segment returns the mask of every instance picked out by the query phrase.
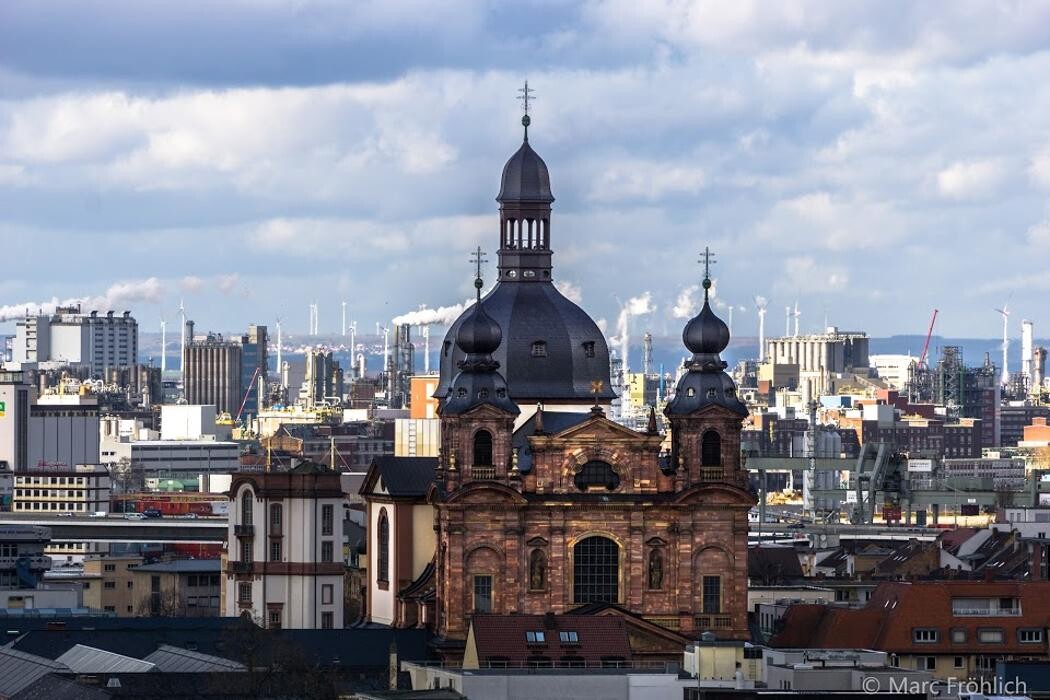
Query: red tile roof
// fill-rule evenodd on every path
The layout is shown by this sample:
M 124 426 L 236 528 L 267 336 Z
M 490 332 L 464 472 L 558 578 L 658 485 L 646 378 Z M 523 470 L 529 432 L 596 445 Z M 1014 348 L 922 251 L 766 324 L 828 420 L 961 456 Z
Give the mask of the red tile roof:
M 549 615 L 475 615 L 471 621 L 479 660 L 483 665 L 494 658 L 507 661 L 512 665 L 524 665 L 530 657 L 544 656 L 554 663 L 561 663 L 564 657 L 580 657 L 589 665 L 598 665 L 604 659 L 613 658 L 628 661 L 632 658 L 624 619 L 618 616 Z M 527 640 L 526 632 L 542 632 L 545 638 L 542 643 L 529 644 Z M 575 632 L 579 643 L 562 642 L 560 632 Z
M 782 622 L 782 630 L 771 640 L 772 646 L 824 648 L 867 648 L 906 654 L 939 653 L 988 653 L 1045 654 L 1046 644 L 1021 644 L 1018 638 L 1018 629 L 1050 628 L 1050 581 L 1009 582 L 961 581 L 890 582 L 879 584 L 866 608 L 852 609 L 806 604 L 791 606 Z M 952 607 L 952 598 L 1011 598 L 1020 600 L 1021 615 L 954 615 Z M 977 638 L 978 629 L 1000 629 L 1003 633 L 1003 643 L 980 643 Z M 915 628 L 929 628 L 938 630 L 936 642 L 913 642 Z M 952 630 L 965 630 L 966 642 L 952 642 Z

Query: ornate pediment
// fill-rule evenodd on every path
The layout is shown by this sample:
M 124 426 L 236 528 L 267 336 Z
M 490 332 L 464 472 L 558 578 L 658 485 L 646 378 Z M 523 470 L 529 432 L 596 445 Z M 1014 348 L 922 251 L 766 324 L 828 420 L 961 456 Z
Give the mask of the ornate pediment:
M 536 536 L 528 540 L 526 543 L 529 547 L 545 547 L 549 544 L 548 540 L 540 536 Z
M 575 442 L 620 441 L 644 442 L 652 437 L 630 429 L 606 418 L 602 415 L 595 415 L 582 422 L 572 426 L 552 436 L 554 440 Z

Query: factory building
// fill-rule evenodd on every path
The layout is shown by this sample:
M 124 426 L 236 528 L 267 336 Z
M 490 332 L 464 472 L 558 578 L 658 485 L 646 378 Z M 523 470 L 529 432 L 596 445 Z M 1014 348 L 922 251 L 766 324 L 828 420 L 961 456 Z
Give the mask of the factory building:
M 337 405 L 341 403 L 345 388 L 343 371 L 332 350 L 324 348 L 308 348 L 305 355 L 305 376 L 299 393 L 299 404 L 308 410 L 318 406 Z
M 19 369 L 28 364 L 30 369 L 51 364 L 60 365 L 85 366 L 92 377 L 101 377 L 109 368 L 124 368 L 136 365 L 138 352 L 138 323 L 127 310 L 118 316 L 111 311 L 102 316 L 95 310 L 88 314 L 82 314 L 79 306 L 57 307 L 55 314 L 30 316 L 16 323 L 16 332 L 12 345 L 12 369 Z
M 400 324 L 395 326 L 393 350 L 389 359 L 387 376 L 388 388 L 388 407 L 393 408 L 405 408 L 409 406 L 412 399 L 411 384 L 411 378 L 414 374 L 414 359 L 415 347 L 411 339 L 411 326 L 407 324 Z
M 217 334 L 196 337 L 186 345 L 184 361 L 184 395 L 189 404 L 214 404 L 219 412 L 236 416 L 242 401 L 243 348 L 240 343 L 230 341 Z M 192 321 L 187 325 L 192 329 Z
M 977 448 L 1001 446 L 1001 387 L 998 370 L 986 354 L 983 366 L 969 368 L 964 364 L 962 349 L 956 346 L 945 346 L 942 350 L 942 355 L 932 373 L 933 403 L 946 407 L 950 413 L 963 418 L 979 419 L 981 423 L 980 443 Z
M 831 326 L 824 334 L 772 338 L 765 340 L 764 361 L 774 366 L 780 365 L 797 366 L 799 385 L 808 381 L 813 393 L 833 393 L 835 378 L 851 375 L 867 376 L 869 372 L 869 339 L 865 333 L 840 331 Z

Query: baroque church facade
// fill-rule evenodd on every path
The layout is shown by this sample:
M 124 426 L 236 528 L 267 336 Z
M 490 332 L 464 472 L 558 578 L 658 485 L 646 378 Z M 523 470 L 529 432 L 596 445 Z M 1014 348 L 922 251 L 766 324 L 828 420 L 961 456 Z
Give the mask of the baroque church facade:
M 729 343 L 729 330 L 706 302 L 710 280 L 704 279 L 704 307 L 685 327 L 682 338 L 691 357 L 665 411 L 669 434 L 659 433 L 654 412 L 645 431 L 635 431 L 607 419 L 603 407 L 611 400 L 608 345 L 593 319 L 557 291 L 552 281 L 551 192 L 547 166 L 529 144 L 526 119 L 526 139 L 504 168 L 500 193 L 498 284 L 483 298 L 478 277 L 478 300 L 450 328 L 441 350 L 440 404 L 441 446 L 439 458 L 393 459 L 374 465 L 362 488 L 374 526 L 369 534 L 370 620 L 387 624 L 430 626 L 449 658 L 462 648 L 472 616 L 480 614 L 621 614 L 635 626 L 631 644 L 673 647 L 708 630 L 723 639 L 747 639 L 747 515 L 754 502 L 740 455 L 740 431 L 747 412 L 719 355 Z M 389 522 L 399 505 L 413 509 L 428 505 L 433 519 L 401 518 L 421 531 L 392 534 Z M 428 556 L 428 564 L 405 568 L 406 575 L 390 580 L 391 562 Z M 427 541 L 426 553 L 397 554 L 397 545 Z

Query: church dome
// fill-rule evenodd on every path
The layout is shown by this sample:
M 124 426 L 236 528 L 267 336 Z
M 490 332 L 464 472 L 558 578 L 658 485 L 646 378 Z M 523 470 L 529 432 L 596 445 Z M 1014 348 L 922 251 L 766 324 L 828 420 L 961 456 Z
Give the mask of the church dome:
M 610 383 L 609 352 L 606 340 L 595 322 L 578 306 L 566 298 L 550 283 L 500 282 L 481 302 L 485 315 L 494 321 L 501 331 L 502 341 L 492 355 L 500 365 L 512 398 L 519 404 L 541 401 L 588 403 L 593 402 L 592 381 L 602 381 L 599 399 L 614 399 Z M 467 356 L 457 343 L 461 329 L 473 315 L 469 309 L 448 330 L 441 349 L 439 386 L 434 395 L 445 396 L 460 362 Z
M 548 169 L 542 158 L 532 149 L 526 139 L 504 166 L 499 194 L 496 200 L 502 203 L 511 202 L 529 202 L 550 203 L 554 201 L 551 189 Z
M 468 355 L 487 355 L 496 351 L 502 340 L 502 333 L 500 327 L 485 311 L 482 305 L 476 303 L 464 314 L 464 318 L 456 333 L 456 346 Z
M 706 299 L 700 313 L 689 321 L 683 331 L 683 341 L 688 350 L 695 354 L 708 354 L 715 355 L 720 353 L 728 346 L 730 339 L 729 329 L 725 322 L 715 315 Z

